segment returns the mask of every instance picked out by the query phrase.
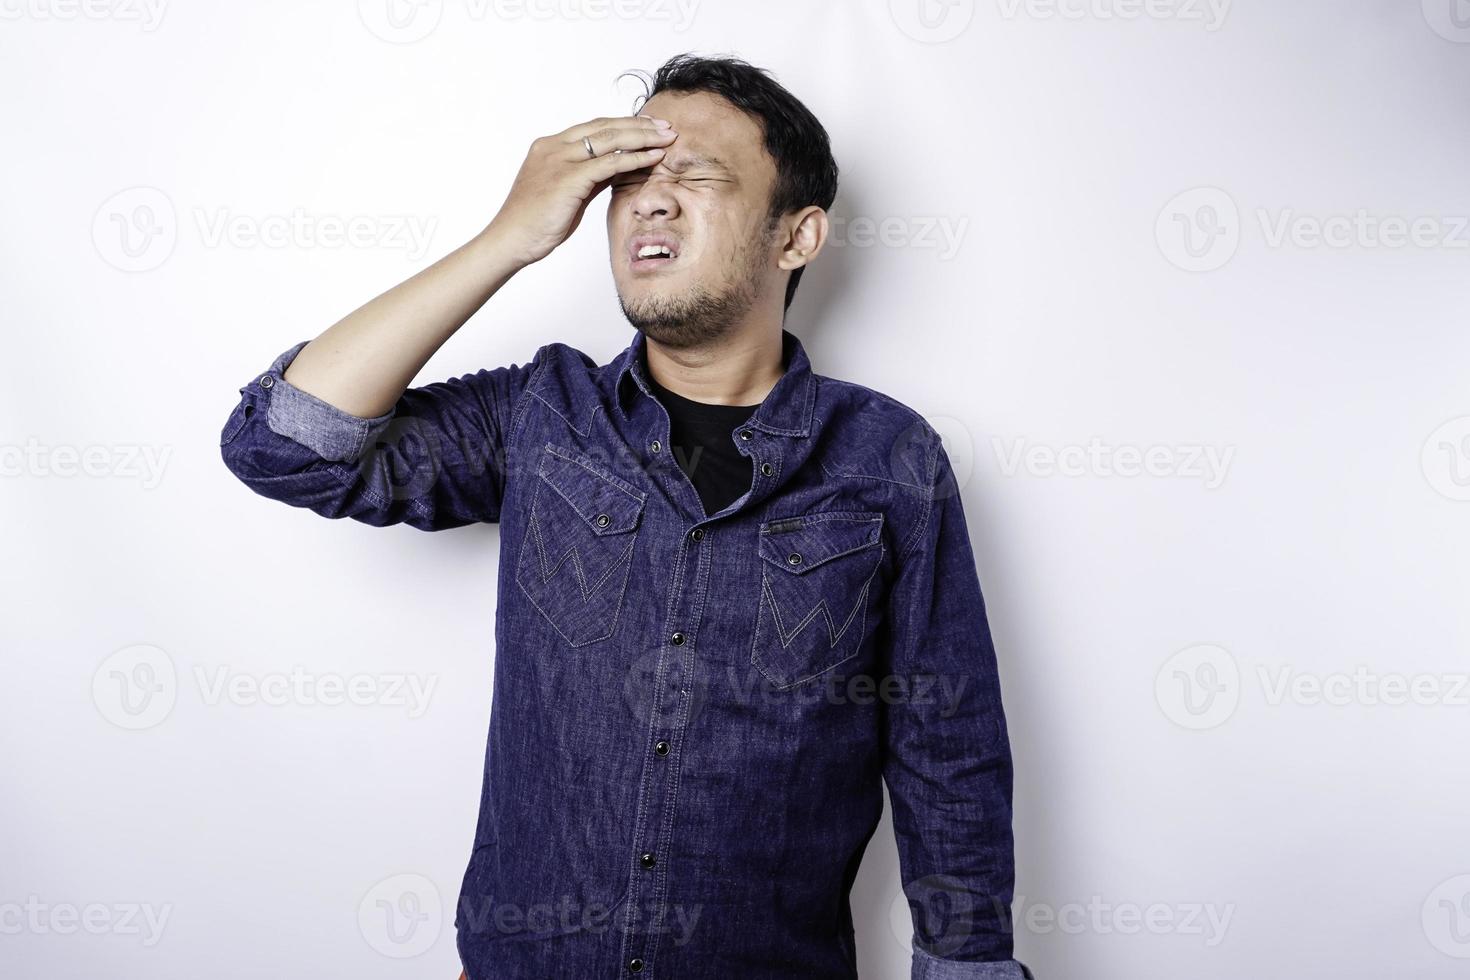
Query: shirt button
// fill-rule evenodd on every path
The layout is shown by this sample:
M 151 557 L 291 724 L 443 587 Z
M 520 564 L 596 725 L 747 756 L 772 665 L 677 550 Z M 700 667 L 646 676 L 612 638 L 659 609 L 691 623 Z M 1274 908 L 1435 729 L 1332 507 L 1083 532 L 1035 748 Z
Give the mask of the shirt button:
M 268 389 L 272 387 L 274 383 L 274 379 L 269 375 L 265 375 L 260 378 L 259 384 L 263 388 Z
M 698 541 L 702 539 L 704 535 L 704 528 L 696 527 L 690 532 L 690 536 L 694 541 Z
M 773 471 L 773 468 L 770 463 L 766 462 L 761 464 L 760 470 L 763 475 L 768 476 L 772 475 Z
M 599 514 L 596 519 L 596 522 L 599 527 L 606 527 L 610 522 L 610 517 L 605 514 Z
M 654 867 L 656 863 L 655 855 L 646 852 L 640 855 L 640 865 L 645 869 L 650 869 Z
M 662 445 L 660 440 L 654 440 L 650 445 L 651 452 L 658 453 L 661 451 Z
M 670 637 L 671 642 L 675 645 L 682 645 L 685 641 L 686 637 L 684 633 L 676 630 Z
M 793 552 L 788 556 L 787 560 L 790 565 L 799 565 L 802 561 L 802 556 L 798 553 Z
M 640 958 L 635 957 L 629 960 L 627 964 L 628 970 L 633 973 L 638 973 L 642 971 L 644 967 L 644 961 Z
M 741 429 L 739 432 L 739 437 L 743 440 L 748 441 L 753 438 L 753 433 L 748 429 Z
M 670 743 L 665 740 L 660 740 L 655 743 L 654 750 L 657 755 L 662 756 L 668 756 L 670 749 Z

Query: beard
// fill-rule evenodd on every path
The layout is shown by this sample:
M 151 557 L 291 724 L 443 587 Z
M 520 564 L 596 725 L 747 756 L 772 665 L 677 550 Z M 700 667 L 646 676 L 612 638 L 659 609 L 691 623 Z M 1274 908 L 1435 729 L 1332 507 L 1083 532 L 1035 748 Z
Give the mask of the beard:
M 764 240 L 758 236 L 756 240 L 747 243 L 736 261 L 735 276 L 720 290 L 713 290 L 700 279 L 680 293 L 644 296 L 630 303 L 619 292 L 619 301 L 623 314 L 631 325 L 659 344 L 672 349 L 692 349 L 713 345 L 731 333 L 754 305 L 760 293 L 765 261 Z

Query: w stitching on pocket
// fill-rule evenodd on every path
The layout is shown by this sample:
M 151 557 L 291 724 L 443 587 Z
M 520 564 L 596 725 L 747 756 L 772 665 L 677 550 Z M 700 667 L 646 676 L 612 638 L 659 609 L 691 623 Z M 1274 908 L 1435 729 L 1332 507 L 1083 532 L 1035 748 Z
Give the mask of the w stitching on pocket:
M 882 540 L 882 513 L 842 511 L 820 513 L 762 523 L 757 544 L 761 570 L 761 589 L 750 660 L 779 689 L 789 688 L 827 672 L 858 653 L 865 636 L 871 589 L 885 550 Z
M 517 583 L 530 602 L 570 646 L 577 647 L 608 639 L 614 632 L 627 587 L 632 555 L 646 495 L 571 453 L 547 443 L 540 460 L 526 532 L 522 540 L 516 571 Z

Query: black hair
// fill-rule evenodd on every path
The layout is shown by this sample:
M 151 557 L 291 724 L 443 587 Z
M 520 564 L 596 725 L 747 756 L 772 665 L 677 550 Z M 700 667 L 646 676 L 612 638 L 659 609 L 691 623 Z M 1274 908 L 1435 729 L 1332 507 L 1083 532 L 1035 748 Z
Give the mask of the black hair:
M 767 71 L 732 56 L 700 56 L 685 52 L 669 59 L 653 74 L 651 88 L 647 79 L 638 107 L 662 91 L 685 93 L 705 92 L 717 95 L 754 118 L 763 131 L 765 149 L 775 163 L 776 177 L 766 217 L 766 230 L 770 230 L 781 216 L 790 211 L 813 205 L 830 210 L 837 192 L 839 171 L 830 148 L 829 136 L 817 118 Z M 789 308 L 805 266 L 791 271 L 783 309 Z M 642 78 L 645 73 L 632 71 L 623 73 Z

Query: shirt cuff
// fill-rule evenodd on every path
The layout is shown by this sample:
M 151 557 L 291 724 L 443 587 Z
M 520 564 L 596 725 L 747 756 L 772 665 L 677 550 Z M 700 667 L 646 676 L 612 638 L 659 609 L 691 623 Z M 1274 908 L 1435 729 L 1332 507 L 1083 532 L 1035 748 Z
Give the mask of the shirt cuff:
M 294 440 L 328 461 L 341 462 L 356 461 L 366 445 L 387 427 L 394 414 L 392 410 L 375 418 L 363 418 L 351 415 L 285 381 L 283 374 L 298 353 L 310 341 L 302 341 L 279 355 L 256 383 L 269 394 L 266 422 L 271 431 Z
M 911 980 L 1035 980 L 1028 968 L 1014 959 L 990 962 L 965 962 L 943 959 L 934 956 L 915 946 L 913 950 Z

